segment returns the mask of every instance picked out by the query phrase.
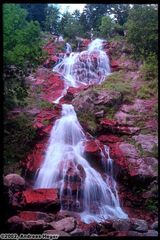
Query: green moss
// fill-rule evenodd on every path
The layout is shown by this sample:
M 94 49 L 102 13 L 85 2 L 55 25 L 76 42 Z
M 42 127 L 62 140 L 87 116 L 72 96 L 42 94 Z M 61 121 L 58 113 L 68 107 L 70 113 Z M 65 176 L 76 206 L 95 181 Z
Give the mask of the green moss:
M 153 213 L 156 213 L 157 215 L 158 211 L 158 203 L 157 199 L 147 199 L 145 203 L 145 206 L 147 210 Z
M 41 86 L 37 86 L 35 92 L 37 93 L 35 94 L 40 94 L 42 91 L 43 87 Z
M 50 124 L 50 121 L 48 120 L 43 120 L 42 123 L 47 126 L 48 125 Z
M 134 98 L 134 94 L 130 84 L 129 78 L 127 81 L 125 78 L 125 73 L 122 69 L 121 71 L 115 72 L 113 73 L 108 77 L 106 79 L 102 84 L 94 87 L 94 91 L 104 90 L 104 89 L 116 91 L 121 93 L 123 97 L 123 101 L 126 102 L 132 102 Z
M 151 152 L 150 153 L 151 156 L 158 159 L 158 147 L 156 143 L 153 147 Z
M 84 112 L 82 113 L 78 113 L 77 116 L 78 114 L 78 119 L 82 125 L 88 126 L 87 127 L 87 128 L 90 132 L 94 134 L 96 130 L 97 126 L 96 124 L 96 120 L 94 115 L 88 112 Z
M 153 95 L 154 97 L 154 93 L 153 89 L 150 88 L 149 84 L 145 84 L 147 85 L 143 85 L 137 92 L 137 97 L 141 99 L 147 99 L 152 97 Z
M 106 114 L 104 115 L 104 119 L 105 118 L 113 120 L 116 112 L 117 112 L 117 111 L 119 107 L 116 105 L 111 106 L 113 107 L 106 107 L 105 110 Z
M 42 109 L 44 109 L 53 108 L 53 104 L 49 102 L 42 100 L 38 102 L 39 107 Z

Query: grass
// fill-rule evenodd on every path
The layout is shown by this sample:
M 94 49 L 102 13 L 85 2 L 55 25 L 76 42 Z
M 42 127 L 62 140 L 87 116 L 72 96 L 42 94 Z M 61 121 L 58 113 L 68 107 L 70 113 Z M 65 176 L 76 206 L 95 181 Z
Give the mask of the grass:
M 53 103 L 48 102 L 43 100 L 42 100 L 38 102 L 38 106 L 42 109 L 54 108 L 53 107 Z
M 134 94 L 129 80 L 130 79 L 126 80 L 125 77 L 125 72 L 122 70 L 120 70 L 120 71 L 112 73 L 109 77 L 107 77 L 105 81 L 100 85 L 93 87 L 94 91 L 105 90 L 111 90 L 116 91 L 121 93 L 123 97 L 123 102 L 127 102 L 129 103 L 133 101 Z
M 108 108 L 110 107 L 106 108 L 106 113 L 104 117 L 105 118 L 113 120 L 114 118 L 114 116 L 118 109 L 117 110 L 117 106 L 114 106 L 111 108 L 112 107 Z
M 78 115 L 78 119 L 82 125 L 87 125 L 87 129 L 93 134 L 95 133 L 97 126 L 95 116 L 89 112 L 80 112 L 76 115 Z
M 137 97 L 141 99 L 148 99 L 156 95 L 154 94 L 157 94 L 157 88 L 154 88 L 156 87 L 152 84 L 154 83 L 148 83 L 144 85 L 137 91 Z

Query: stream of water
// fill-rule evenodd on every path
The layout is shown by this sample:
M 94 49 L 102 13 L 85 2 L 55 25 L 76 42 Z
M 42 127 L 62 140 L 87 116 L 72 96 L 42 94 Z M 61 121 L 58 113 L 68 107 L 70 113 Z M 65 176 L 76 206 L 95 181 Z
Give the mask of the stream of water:
M 89 164 L 84 154 L 85 144 L 88 140 L 78 120 L 74 107 L 70 104 L 63 104 L 62 109 L 61 118 L 56 121 L 51 132 L 45 158 L 41 167 L 38 172 L 34 188 L 58 188 L 60 192 L 61 209 L 76 212 L 78 212 L 81 218 L 86 224 L 94 221 L 98 222 L 103 221 L 106 219 L 121 218 L 127 218 L 127 214 L 121 209 L 117 189 L 116 182 L 113 175 L 113 162 L 109 154 L 109 149 L 106 145 L 101 152 L 100 159 L 104 167 L 105 173 L 105 177 L 103 176 Z M 80 53 L 71 54 L 71 56 L 64 58 L 63 63 L 58 64 L 55 68 L 54 71 L 60 72 L 66 80 L 66 86 L 76 86 L 82 83 L 87 84 L 95 83 L 100 84 L 106 76 L 110 73 L 109 61 L 107 55 L 102 50 L 102 40 L 96 38 L 90 45 L 87 51 Z M 81 65 L 85 64 L 84 68 L 87 69 L 89 74 L 82 78 L 78 73 L 80 62 Z M 96 54 L 96 59 L 98 60 L 93 59 L 93 54 Z M 81 57 L 85 56 L 81 62 Z M 93 63 L 97 65 L 93 68 Z M 101 75 L 97 74 L 101 71 Z

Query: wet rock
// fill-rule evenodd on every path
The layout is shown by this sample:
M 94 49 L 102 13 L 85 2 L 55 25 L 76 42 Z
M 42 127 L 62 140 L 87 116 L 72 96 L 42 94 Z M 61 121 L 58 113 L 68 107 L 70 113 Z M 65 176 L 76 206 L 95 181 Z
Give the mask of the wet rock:
M 99 235 L 94 233 L 90 235 L 92 237 L 97 236 Z
M 133 218 L 131 220 L 131 230 L 138 231 L 139 232 L 143 232 L 141 233 L 146 232 L 147 232 L 148 228 L 147 222 L 144 220 Z
M 72 231 L 70 233 L 71 236 L 85 236 L 85 234 L 83 230 L 77 228 Z
M 30 207 L 35 209 L 42 209 L 42 207 L 45 209 L 50 207 L 54 207 L 57 211 L 60 207 L 60 203 L 59 202 L 57 189 L 38 189 L 32 190 L 34 189 L 29 189 L 27 190 L 22 192 L 23 204 L 25 208 L 29 208 Z
M 158 137 L 156 136 L 154 136 L 150 134 L 142 135 L 144 134 L 140 134 L 136 136 L 133 136 L 133 138 L 137 143 L 141 145 L 142 148 L 146 151 L 147 151 L 151 152 L 155 144 L 157 147 L 158 143 Z
M 31 221 L 24 221 L 23 224 L 23 232 L 26 233 L 41 233 L 47 228 L 48 224 L 44 222 L 46 221 L 42 220 L 39 220 L 35 221 L 29 220 Z
M 7 230 L 8 228 L 9 232 L 22 233 L 42 233 L 47 226 L 47 222 L 46 224 L 44 220 L 38 220 L 34 221 L 32 220 L 28 221 L 24 221 L 24 220 L 17 216 L 13 216 L 7 220 Z
M 88 140 L 85 144 L 85 152 L 88 153 L 99 153 L 101 151 L 100 146 L 100 142 L 98 140 L 94 141 L 96 140 Z
M 74 98 L 73 102 L 72 102 L 75 108 L 76 112 L 83 112 L 81 113 L 88 111 L 95 114 L 97 112 L 104 110 L 105 113 L 107 107 L 115 106 L 115 105 L 119 106 L 120 102 L 121 104 L 122 98 L 121 93 L 109 90 L 103 90 L 95 92 L 91 88 L 84 91 L 83 94 L 79 94 Z M 101 109 L 100 110 L 99 105 L 101 105 Z
M 81 86 L 83 87 L 74 88 L 76 87 L 69 87 L 67 90 L 67 92 L 65 96 L 64 95 L 64 99 L 70 100 L 70 101 L 77 96 L 79 92 L 86 88 L 87 87 Z
M 55 230 L 47 230 L 43 232 L 44 234 L 51 235 L 64 236 L 69 236 L 71 235 L 63 231 Z
M 54 222 L 50 223 L 54 229 L 59 230 L 57 231 L 61 231 L 70 232 L 74 230 L 76 226 L 76 222 L 74 218 L 72 217 L 68 217 L 66 218 L 65 218 L 61 220 L 57 221 L 59 222 Z
M 25 190 L 26 188 L 26 184 L 24 179 L 20 176 L 16 174 L 8 174 L 8 175 L 4 177 L 4 193 L 5 205 L 9 210 L 9 212 L 14 212 L 16 208 L 21 209 L 22 207 L 20 200 L 21 202 L 21 191 Z
M 154 230 L 158 231 L 158 221 L 156 221 L 151 225 L 151 229 Z
M 127 234 L 127 236 L 135 237 L 136 236 L 143 236 L 143 233 L 142 233 L 135 231 L 128 231 Z
M 152 237 L 150 236 L 157 237 L 158 235 L 158 231 L 152 230 L 147 230 L 149 231 L 145 233 L 144 232 L 142 236 L 143 236 Z
M 28 211 L 23 211 L 19 213 L 18 216 L 25 221 L 31 221 L 44 220 L 46 222 L 50 222 L 54 220 L 55 219 L 55 215 L 54 214 L 50 214 L 42 212 Z
M 101 171 L 102 170 L 104 169 L 103 162 L 102 164 L 101 157 L 102 159 L 101 154 L 101 150 L 105 149 L 104 148 L 103 144 L 98 140 L 97 139 L 95 140 L 88 140 L 85 144 L 84 153 L 87 160 L 88 160 L 92 167 L 96 168 L 96 169 Z
M 96 111 L 95 116 L 98 118 L 102 118 L 104 115 L 104 110 L 102 110 L 97 112 Z
M 112 227 L 117 231 L 128 231 L 130 228 L 131 223 L 130 223 L 129 219 L 124 219 L 126 220 L 118 219 L 120 220 L 115 220 L 113 223 Z
M 4 179 L 4 185 L 5 187 L 10 189 L 13 193 L 16 192 L 24 190 L 26 186 L 25 187 L 25 182 L 24 178 L 23 178 L 17 174 L 9 174 L 5 176 Z
M 7 221 L 6 225 L 9 232 L 14 233 L 22 233 L 24 230 L 23 220 L 19 217 L 17 216 L 13 216 L 11 217 L 10 217 Z
M 108 236 L 106 237 L 111 236 L 116 237 L 114 236 L 118 237 L 116 236 L 120 237 L 124 237 L 128 236 L 128 231 L 112 231 L 114 232 L 110 232 L 99 236 Z

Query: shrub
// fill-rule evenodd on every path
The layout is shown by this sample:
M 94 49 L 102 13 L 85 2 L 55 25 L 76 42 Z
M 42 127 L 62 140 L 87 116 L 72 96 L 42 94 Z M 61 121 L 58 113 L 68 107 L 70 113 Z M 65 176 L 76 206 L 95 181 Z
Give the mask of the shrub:
M 125 25 L 127 29 L 127 38 L 128 42 L 132 44 L 134 48 L 134 54 L 136 58 L 140 58 L 142 59 L 147 57 L 149 53 L 153 53 L 158 54 L 158 11 L 156 7 L 152 5 L 142 4 L 143 5 L 137 4 L 135 4 L 130 11 L 127 23 Z
M 144 75 L 144 79 L 147 81 L 156 80 L 158 81 L 158 65 L 157 56 L 155 54 L 151 53 L 149 55 L 144 62 L 143 67 L 142 65 L 142 70 L 141 70 Z
M 32 147 L 33 143 L 33 139 L 34 139 L 36 135 L 36 131 L 35 130 L 32 126 L 32 119 L 28 115 L 24 113 L 20 113 L 17 117 L 10 119 L 5 120 L 4 125 L 5 128 L 4 133 L 4 163 L 6 164 L 10 163 L 17 162 L 23 159 Z

